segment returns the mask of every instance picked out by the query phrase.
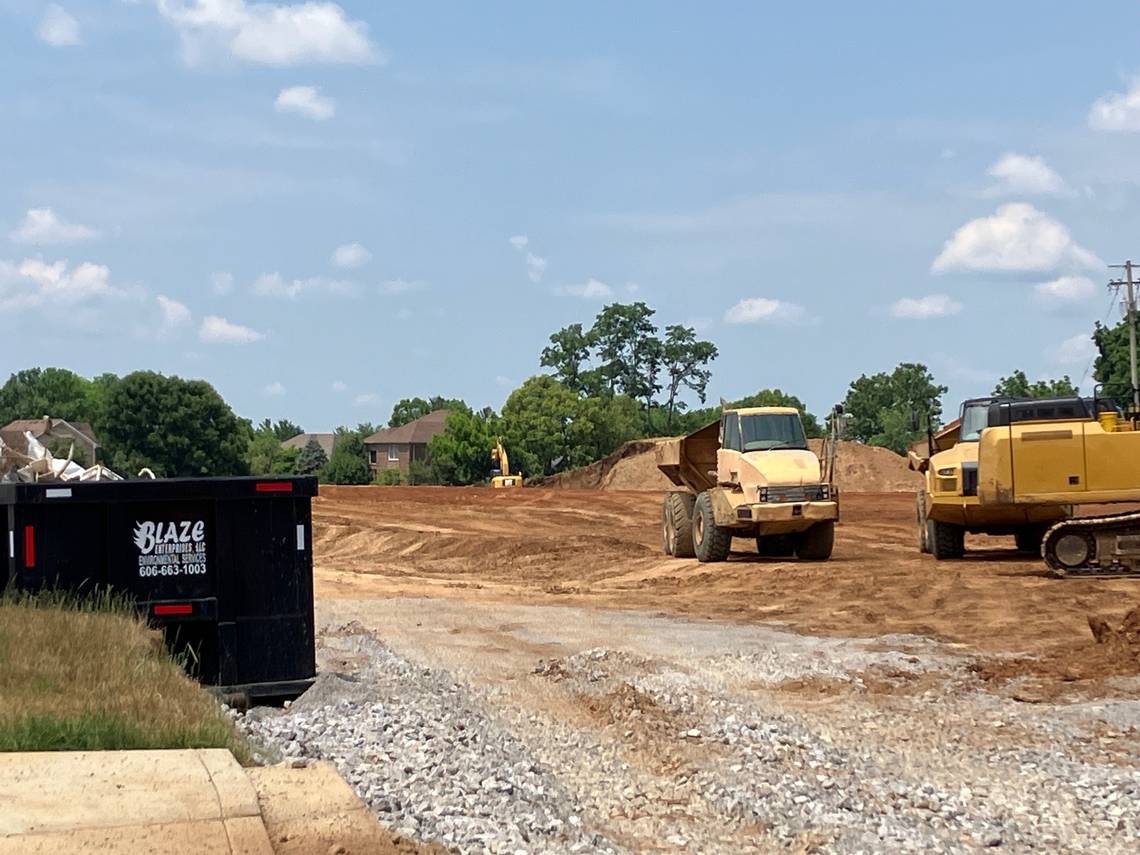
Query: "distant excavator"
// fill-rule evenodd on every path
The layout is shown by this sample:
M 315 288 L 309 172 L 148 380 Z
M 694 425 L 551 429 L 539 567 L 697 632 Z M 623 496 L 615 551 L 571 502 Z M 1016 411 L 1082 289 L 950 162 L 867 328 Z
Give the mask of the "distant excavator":
M 525 481 L 520 473 L 511 473 L 509 458 L 500 438 L 496 438 L 496 445 L 491 452 L 491 459 L 494 466 L 494 474 L 492 478 L 492 487 L 496 489 L 522 487 Z

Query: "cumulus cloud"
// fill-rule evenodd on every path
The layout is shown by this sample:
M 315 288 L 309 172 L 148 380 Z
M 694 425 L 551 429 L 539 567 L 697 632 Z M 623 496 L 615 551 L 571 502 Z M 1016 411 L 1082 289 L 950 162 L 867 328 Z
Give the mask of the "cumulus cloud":
M 1098 352 L 1095 344 L 1088 333 L 1080 333 L 1062 341 L 1053 354 L 1053 360 L 1056 364 L 1066 366 L 1085 366 L 1094 359 Z
M 397 295 L 421 290 L 425 287 L 424 283 L 416 281 L 412 281 L 399 278 L 385 281 L 378 286 L 379 292 L 384 295 Z
M 540 282 L 547 266 L 547 259 L 528 252 L 526 256 L 526 262 L 528 277 L 530 281 L 536 283 Z
M 322 276 L 288 280 L 277 272 L 260 274 L 253 284 L 253 291 L 257 296 L 290 299 L 297 299 L 305 293 L 313 291 L 344 295 L 355 293 L 356 285 L 350 281 L 330 279 Z
M 562 286 L 553 290 L 557 296 L 568 296 L 586 299 L 598 300 L 611 298 L 614 294 L 613 289 L 607 284 L 592 277 L 582 284 Z
M 1035 286 L 1035 294 L 1041 302 L 1055 305 L 1085 302 L 1095 296 L 1097 288 L 1091 279 L 1081 276 L 1063 276 L 1047 282 L 1040 283 Z
M 265 386 L 263 390 L 263 394 L 268 397 L 280 397 L 286 395 L 286 387 L 279 381 L 274 381 Z
M 973 220 L 958 228 L 932 263 L 932 272 L 939 273 L 952 271 L 1007 272 L 1041 272 L 1064 268 L 1095 268 L 1104 264 L 1096 255 L 1076 243 L 1064 225 L 1027 203 L 1011 203 L 999 207 L 994 215 Z
M 85 225 L 69 223 L 59 218 L 51 208 L 34 208 L 27 211 L 23 220 L 9 235 L 12 242 L 36 245 L 51 245 L 72 243 L 92 239 L 98 236 L 97 231 Z
M 53 3 L 47 7 L 37 30 L 37 34 L 41 41 L 53 47 L 75 46 L 82 42 L 79 22 L 59 5 Z
M 316 121 L 323 121 L 329 119 L 335 115 L 336 107 L 333 99 L 321 94 L 317 87 L 309 86 L 295 86 L 281 90 L 275 101 L 275 109 L 279 112 L 291 112 Z
M 233 287 L 234 278 L 231 273 L 223 271 L 212 273 L 211 278 L 212 288 L 215 294 L 221 295 L 225 295 L 231 292 Z
M 187 306 L 163 295 L 159 295 L 155 298 L 159 306 L 161 319 L 160 325 L 163 330 L 170 331 L 188 324 L 191 320 L 191 312 Z
M 263 334 L 249 327 L 233 323 L 220 316 L 208 316 L 203 319 L 199 329 L 199 337 L 203 342 L 223 344 L 246 344 L 255 342 L 264 338 Z
M 338 267 L 350 269 L 361 267 L 373 259 L 372 253 L 365 247 L 359 243 L 351 243 L 338 246 L 334 251 L 331 258 L 332 263 Z
M 793 323 L 803 320 L 806 314 L 802 306 L 780 300 L 761 297 L 743 298 L 726 311 L 724 317 L 725 322 L 732 324 L 761 323 Z
M 1104 131 L 1118 131 L 1133 132 L 1140 131 L 1140 79 L 1133 81 L 1128 91 L 1108 94 L 1095 101 L 1090 110 L 1088 117 L 1088 123 L 1091 128 Z
M 110 272 L 107 266 L 84 262 L 72 268 L 66 260 L 49 263 L 39 259 L 26 259 L 18 264 L 0 260 L 0 309 L 42 306 L 48 304 L 72 305 L 95 298 L 120 296 L 121 292 L 110 286 Z
M 1064 181 L 1041 157 L 1007 153 L 990 167 L 987 174 L 999 182 L 987 190 L 985 194 L 990 197 L 1013 195 L 1061 195 L 1068 192 Z
M 945 294 L 933 294 L 917 298 L 903 298 L 893 303 L 890 309 L 890 313 L 893 317 L 903 319 L 929 319 L 949 316 L 960 313 L 962 306 Z
M 281 67 L 307 63 L 346 64 L 382 63 L 385 58 L 369 39 L 367 23 L 349 20 L 341 6 L 330 2 L 277 3 L 249 3 L 244 0 L 156 0 L 161 15 L 177 29 L 181 39 L 184 59 L 192 65 L 202 61 L 211 53 L 219 51 L 243 62 Z
M 526 235 L 516 235 L 509 238 L 509 243 L 517 250 L 523 250 L 528 246 L 529 240 Z

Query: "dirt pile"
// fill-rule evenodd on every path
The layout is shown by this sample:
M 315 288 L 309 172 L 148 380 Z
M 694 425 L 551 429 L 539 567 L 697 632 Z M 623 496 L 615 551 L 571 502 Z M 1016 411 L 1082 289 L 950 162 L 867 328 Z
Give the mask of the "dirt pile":
M 533 482 L 534 486 L 559 489 L 594 490 L 665 491 L 675 487 L 657 468 L 654 451 L 662 439 L 630 441 L 605 458 L 590 465 Z M 836 483 L 841 490 L 864 492 L 914 492 L 921 484 L 921 476 L 909 469 L 906 459 L 888 449 L 863 445 L 855 442 L 842 442 L 837 457 Z M 820 454 L 821 440 L 811 440 L 810 445 L 814 453 Z

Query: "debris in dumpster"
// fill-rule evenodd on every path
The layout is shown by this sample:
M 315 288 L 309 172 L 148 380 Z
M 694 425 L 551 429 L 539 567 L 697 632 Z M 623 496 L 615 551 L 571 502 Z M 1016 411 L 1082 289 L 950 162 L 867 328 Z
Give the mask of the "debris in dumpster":
M 67 457 L 63 459 L 58 458 L 29 432 L 25 432 L 26 448 L 21 451 L 7 444 L 0 437 L 0 481 L 29 483 L 87 481 L 121 481 L 123 477 L 101 464 L 96 464 L 86 468 L 74 461 L 74 443 L 70 447 Z

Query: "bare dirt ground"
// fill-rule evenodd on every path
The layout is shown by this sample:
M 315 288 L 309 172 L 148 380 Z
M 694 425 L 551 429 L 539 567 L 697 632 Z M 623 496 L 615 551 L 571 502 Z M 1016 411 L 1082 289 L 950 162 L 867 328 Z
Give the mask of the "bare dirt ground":
M 948 642 L 980 656 L 979 676 L 1001 687 L 1012 682 L 1027 696 L 1114 693 L 1113 678 L 1140 675 L 1140 658 L 1125 634 L 1111 632 L 1098 643 L 1090 629 L 1090 619 L 1116 628 L 1140 601 L 1140 580 L 1057 580 L 1045 573 L 1041 560 L 1014 552 L 1011 539 L 971 537 L 966 560 L 942 563 L 917 553 L 912 494 L 844 494 L 834 559 L 814 565 L 759 557 L 753 545 L 738 539 L 732 559 L 721 565 L 664 558 L 659 545 L 660 496 L 650 493 L 556 490 L 491 491 L 487 489 L 328 487 L 314 503 L 316 585 L 318 597 L 436 597 L 475 603 L 549 604 L 640 610 L 742 623 L 768 623 L 815 635 L 870 637 L 906 632 Z

